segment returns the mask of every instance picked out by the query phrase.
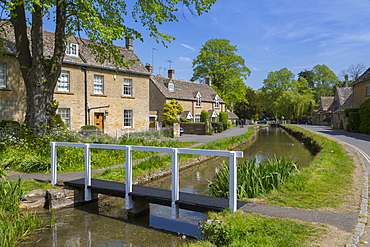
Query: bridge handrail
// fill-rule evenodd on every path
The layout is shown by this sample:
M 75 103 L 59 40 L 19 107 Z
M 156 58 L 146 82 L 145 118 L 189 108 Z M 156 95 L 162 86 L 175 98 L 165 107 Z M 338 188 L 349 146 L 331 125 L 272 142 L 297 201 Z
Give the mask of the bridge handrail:
M 178 154 L 188 154 L 214 156 L 229 157 L 230 176 L 229 199 L 229 206 L 232 211 L 235 212 L 237 208 L 237 188 L 236 184 L 237 180 L 237 170 L 236 166 L 237 162 L 236 158 L 243 158 L 243 152 L 239 151 L 210 150 L 198 149 L 178 148 L 158 147 L 142 146 L 124 145 L 102 144 L 78 143 L 58 142 L 51 142 L 51 182 L 54 186 L 57 182 L 57 146 L 72 147 L 77 147 L 84 148 L 85 181 L 85 200 L 87 201 L 91 200 L 91 191 L 89 187 L 91 184 L 91 159 L 90 150 L 94 148 L 97 149 L 105 149 L 126 150 L 126 162 L 125 166 L 126 170 L 126 196 L 125 205 L 127 210 L 133 207 L 131 196 L 128 194 L 132 192 L 132 151 L 146 151 L 168 153 L 172 153 L 172 203 L 171 205 L 172 209 L 172 218 L 178 218 L 179 214 L 179 208 L 177 203 L 175 202 L 179 200 L 179 177 Z

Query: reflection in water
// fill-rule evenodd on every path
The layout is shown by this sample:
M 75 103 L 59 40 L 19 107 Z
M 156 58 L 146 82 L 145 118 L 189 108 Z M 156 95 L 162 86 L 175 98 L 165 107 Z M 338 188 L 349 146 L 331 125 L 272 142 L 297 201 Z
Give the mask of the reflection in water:
M 178 246 L 186 241 L 182 238 L 184 233 L 188 236 L 201 237 L 197 226 L 198 220 L 204 218 L 204 214 L 180 209 L 180 219 L 175 220 L 171 219 L 171 208 L 154 204 L 150 205 L 150 214 L 144 215 L 134 219 L 126 218 L 127 212 L 124 208 L 124 199 L 111 197 L 106 197 L 96 202 L 81 207 L 57 210 L 53 214 L 55 221 L 51 227 L 39 232 L 19 246 L 51 246 L 55 247 L 90 246 L 169 246 Z M 313 157 L 301 143 L 278 128 L 267 128 L 259 131 L 257 141 L 244 149 L 244 157 L 251 159 L 255 157 L 259 160 L 275 157 L 273 155 L 299 158 L 301 166 L 307 166 Z M 180 191 L 198 194 L 206 194 L 208 180 L 212 179 L 217 171 L 222 160 L 216 161 L 212 160 L 203 164 L 181 172 Z M 146 186 L 171 189 L 171 176 L 158 180 Z

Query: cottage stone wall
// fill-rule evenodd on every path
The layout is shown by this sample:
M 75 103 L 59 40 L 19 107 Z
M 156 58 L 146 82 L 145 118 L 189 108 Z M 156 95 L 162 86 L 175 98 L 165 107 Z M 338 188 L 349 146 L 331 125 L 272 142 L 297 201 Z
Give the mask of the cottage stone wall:
M 26 108 L 26 95 L 24 83 L 23 79 L 19 70 L 19 65 L 18 60 L 13 57 L 0 57 L 0 63 L 5 63 L 7 70 L 7 86 L 4 88 L 0 88 L 0 121 L 6 119 L 16 121 L 22 123 L 24 120 Z
M 366 96 L 366 86 L 369 85 L 370 85 L 370 80 L 365 80 L 365 81 L 358 83 L 353 86 L 354 102 L 354 108 L 359 108 L 363 102 L 370 98 L 370 96 Z

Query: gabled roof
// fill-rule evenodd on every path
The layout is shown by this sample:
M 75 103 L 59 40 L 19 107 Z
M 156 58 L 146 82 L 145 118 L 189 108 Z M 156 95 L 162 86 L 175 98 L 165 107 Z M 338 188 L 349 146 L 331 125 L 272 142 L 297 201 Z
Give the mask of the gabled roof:
M 344 112 L 345 109 L 349 108 L 353 108 L 354 103 L 354 99 L 353 92 L 346 100 L 334 113 L 343 112 Z
M 353 88 L 351 87 L 336 87 L 336 96 L 335 100 L 338 100 L 338 102 L 333 102 L 334 105 L 334 103 L 340 106 L 344 103 L 353 92 Z
M 321 97 L 320 107 L 319 111 L 327 111 L 328 109 L 331 105 L 333 103 L 334 97 L 330 96 L 332 97 Z
M 206 84 L 190 81 L 182 80 L 171 78 L 167 78 L 160 75 L 152 75 L 150 78 L 152 82 L 158 89 L 163 95 L 166 99 L 189 100 L 194 101 L 197 94 L 200 93 L 202 102 L 215 102 L 215 97 L 216 93 L 212 87 Z M 174 91 L 169 91 L 167 86 L 170 81 L 174 84 Z M 219 97 L 220 104 L 225 102 Z
M 370 67 L 352 84 L 354 85 L 364 81 L 370 79 Z
M 79 48 L 79 56 L 77 57 L 65 55 L 64 58 L 63 63 L 70 64 L 75 64 L 83 66 L 89 66 L 112 70 L 116 69 L 112 62 L 106 61 L 102 64 L 96 61 L 95 56 L 91 53 L 91 49 L 86 46 L 91 43 L 91 41 L 73 36 L 68 38 L 68 42 L 78 44 Z M 119 68 L 119 70 L 123 72 L 144 74 L 145 75 L 151 75 L 139 59 L 135 52 L 124 47 L 117 46 L 119 49 L 122 56 L 124 56 L 125 61 L 135 61 L 133 65 L 128 67 Z M 5 44 L 4 51 L 9 55 L 16 55 L 15 37 L 14 30 L 11 24 L 7 25 L 6 24 L 2 27 L 5 29 L 5 33 L 0 33 L 0 38 L 5 39 Z M 52 56 L 54 49 L 54 40 L 55 32 L 47 31 L 43 30 L 44 46 L 44 56 Z M 30 38 L 30 28 L 28 28 L 28 34 Z
M 231 120 L 236 120 L 240 118 L 233 112 L 229 111 L 228 111 L 227 110 L 228 115 L 228 119 Z

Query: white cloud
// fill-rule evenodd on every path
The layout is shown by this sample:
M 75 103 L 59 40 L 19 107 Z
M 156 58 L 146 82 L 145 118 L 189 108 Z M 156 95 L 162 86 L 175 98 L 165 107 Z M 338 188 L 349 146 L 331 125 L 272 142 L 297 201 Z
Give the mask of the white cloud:
M 185 44 L 181 43 L 180 45 L 194 52 L 196 49 L 195 48 Z
M 181 61 L 183 61 L 187 62 L 192 61 L 192 59 L 188 57 L 184 57 L 183 56 L 179 57 L 180 62 Z

